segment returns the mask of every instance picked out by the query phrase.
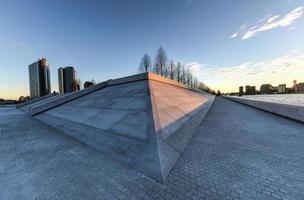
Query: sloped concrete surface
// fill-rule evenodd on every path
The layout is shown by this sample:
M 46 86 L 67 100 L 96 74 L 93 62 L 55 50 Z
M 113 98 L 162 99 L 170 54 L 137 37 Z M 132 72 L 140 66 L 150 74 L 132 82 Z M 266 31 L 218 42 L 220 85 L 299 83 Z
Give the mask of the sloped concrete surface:
M 146 134 L 147 125 L 151 119 L 148 120 L 147 112 L 148 106 L 148 87 L 146 81 L 141 81 L 139 82 L 130 83 L 123 85 L 118 85 L 109 87 L 99 90 L 77 99 L 45 112 L 40 115 L 49 115 L 60 118 L 62 119 L 105 130 L 109 130 L 118 135 L 125 135 L 136 139 L 147 140 L 148 136 Z M 140 121 L 132 121 L 132 116 L 139 117 Z M 37 118 L 39 118 L 38 114 Z
M 149 78 L 148 74 L 138 74 L 129 83 L 129 78 L 113 80 L 113 84 L 49 110 L 35 116 L 38 119 L 95 148 L 101 152 L 134 168 L 159 181 L 165 180 L 174 165 L 201 121 L 210 108 L 214 100 L 214 96 L 188 90 L 187 88 L 173 81 L 153 75 L 153 80 L 150 79 L 142 80 L 144 75 Z
M 154 118 L 155 122 L 156 132 L 161 132 L 165 140 L 178 129 L 190 118 L 189 113 L 196 110 L 203 104 L 209 100 L 203 97 L 198 93 L 197 93 L 170 85 L 155 81 L 150 81 L 151 92 L 153 97 L 152 101 L 154 102 L 153 107 Z M 174 128 L 169 128 L 171 124 L 175 124 Z M 182 118 L 184 120 L 178 120 Z
M 33 116 L 66 103 L 74 100 L 81 97 L 109 86 L 112 86 L 124 83 L 128 83 L 136 81 L 146 80 L 149 75 L 149 73 L 140 73 L 142 74 L 138 74 L 125 77 L 116 79 L 111 79 L 107 81 L 99 83 L 91 87 L 75 92 L 63 94 L 62 98 L 57 98 L 53 100 L 46 103 L 35 106 L 33 106 L 30 110 L 30 114 Z
M 28 200 L 37 199 L 41 200 L 56 199 L 60 200 L 71 199 L 77 200 L 90 199 L 170 199 L 174 200 L 197 199 L 254 199 L 258 200 L 265 199 L 273 200 L 282 199 L 302 200 L 304 195 L 304 160 L 303 156 L 304 148 L 303 124 L 299 123 L 234 102 L 217 97 L 213 106 L 201 124 L 180 158 L 163 184 L 156 181 L 139 172 L 104 155 L 91 146 L 74 139 L 66 134 L 43 123 L 14 108 L 0 108 L 0 194 L 1 200 Z

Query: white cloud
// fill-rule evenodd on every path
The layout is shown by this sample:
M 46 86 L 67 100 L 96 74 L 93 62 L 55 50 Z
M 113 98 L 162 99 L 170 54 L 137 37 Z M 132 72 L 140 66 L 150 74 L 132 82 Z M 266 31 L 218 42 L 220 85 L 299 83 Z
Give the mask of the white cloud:
M 237 91 L 238 86 L 245 85 L 254 85 L 258 87 L 264 83 L 269 83 L 275 85 L 285 83 L 291 87 L 292 80 L 297 80 L 304 83 L 304 53 L 300 54 L 297 49 L 297 51 L 294 50 L 286 55 L 279 57 L 267 60 L 251 62 L 246 62 L 236 66 L 212 67 L 198 63 L 191 63 L 189 64 L 193 70 L 194 74 L 202 81 L 214 89 L 219 89 L 224 92 L 228 92 Z
M 200 64 L 197 62 L 192 62 L 194 63 L 189 63 L 185 66 L 190 70 L 196 70 L 201 68 L 201 64 Z
M 261 20 L 257 23 L 256 24 L 245 29 L 244 29 L 242 25 L 240 32 L 238 32 L 236 36 L 240 36 L 242 40 L 245 40 L 255 36 L 262 32 L 263 32 L 277 28 L 283 27 L 287 27 L 295 24 L 299 18 L 300 19 L 303 15 L 304 13 L 304 9 L 303 7 L 299 7 L 286 14 L 285 16 L 281 17 L 279 15 L 269 16 Z M 234 33 L 233 36 L 235 35 Z
M 231 35 L 230 38 L 234 38 L 238 36 L 238 33 L 235 33 Z
M 279 18 L 279 15 L 274 15 L 276 16 L 270 17 L 267 21 L 267 23 L 271 23 L 272 22 L 278 18 Z

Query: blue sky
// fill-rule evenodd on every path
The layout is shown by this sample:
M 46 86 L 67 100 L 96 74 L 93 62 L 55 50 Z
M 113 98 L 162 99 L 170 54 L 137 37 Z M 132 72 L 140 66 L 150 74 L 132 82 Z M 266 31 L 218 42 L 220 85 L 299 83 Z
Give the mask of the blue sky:
M 136 73 L 141 58 L 145 52 L 154 57 L 158 47 L 162 45 L 170 58 L 180 62 L 192 69 L 199 79 L 215 89 L 219 89 L 226 92 L 236 91 L 239 85 L 251 84 L 256 85 L 266 82 L 277 84 L 285 82 L 290 86 L 293 79 L 304 82 L 304 33 L 303 0 L 254 0 L 250 1 L 232 0 L 212 0 L 208 1 L 196 0 L 110 0 L 103 1 L 85 0 L 80 1 L 74 0 L 0 0 L 0 97 L 13 98 L 28 94 L 28 65 L 35 61 L 40 57 L 46 57 L 50 63 L 52 84 L 52 90 L 58 90 L 57 69 L 63 66 L 73 66 L 77 69 L 79 78 L 83 81 L 94 78 L 97 82 Z

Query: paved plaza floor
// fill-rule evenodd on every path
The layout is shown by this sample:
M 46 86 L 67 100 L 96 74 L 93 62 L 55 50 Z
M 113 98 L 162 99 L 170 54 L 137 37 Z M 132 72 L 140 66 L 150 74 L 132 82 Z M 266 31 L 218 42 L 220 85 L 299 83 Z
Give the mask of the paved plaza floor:
M 0 108 L 0 200 L 65 199 L 166 199 L 293 199 L 304 199 L 304 124 L 293 121 L 222 98 L 216 98 L 214 104 L 164 183 L 162 184 L 103 154 L 92 147 L 46 125 L 24 113 L 13 108 Z

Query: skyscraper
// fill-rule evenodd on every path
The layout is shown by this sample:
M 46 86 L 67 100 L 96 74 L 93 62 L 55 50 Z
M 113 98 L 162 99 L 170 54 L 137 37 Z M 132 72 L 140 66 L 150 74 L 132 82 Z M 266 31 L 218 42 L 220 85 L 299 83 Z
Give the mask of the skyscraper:
M 282 94 L 286 93 L 286 84 L 280 84 L 278 87 L 278 93 Z
M 243 94 L 243 86 L 240 86 L 239 89 L 239 96 L 242 96 Z
M 294 92 L 297 93 L 298 91 L 298 87 L 296 79 L 295 81 L 294 79 L 293 84 Z
M 49 94 L 51 91 L 51 87 L 50 74 L 49 65 L 46 59 L 47 58 L 42 58 L 28 66 L 29 72 L 29 80 L 30 94 L 31 98 L 36 98 Z
M 256 87 L 254 86 L 250 86 L 250 95 L 255 95 L 256 93 Z
M 260 86 L 260 90 L 261 94 L 270 94 L 274 93 L 274 90 L 272 85 L 268 84 L 264 84 Z
M 64 70 L 61 66 L 58 70 L 58 83 L 59 91 L 61 94 L 64 93 Z
M 246 95 L 250 95 L 250 87 L 251 86 L 247 85 L 245 87 L 245 93 Z
M 58 70 L 58 75 L 59 91 L 60 93 L 64 93 L 73 92 L 78 90 L 77 84 L 77 80 L 76 72 L 74 68 L 69 66 L 64 68 L 60 67 Z

